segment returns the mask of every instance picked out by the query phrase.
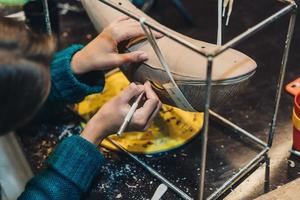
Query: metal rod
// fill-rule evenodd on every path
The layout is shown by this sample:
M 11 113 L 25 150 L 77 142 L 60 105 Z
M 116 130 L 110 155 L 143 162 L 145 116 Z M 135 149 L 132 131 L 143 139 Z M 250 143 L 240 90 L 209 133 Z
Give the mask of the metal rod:
M 292 149 L 291 148 L 290 152 L 295 155 L 298 156 L 300 156 L 300 152 Z
M 223 0 L 218 0 L 218 10 L 217 8 L 218 16 L 218 20 L 217 18 L 218 23 L 217 32 L 217 45 L 222 45 L 222 10 Z
M 277 90 L 275 100 L 275 105 L 272 119 L 269 131 L 268 138 L 268 146 L 271 147 L 272 145 L 273 139 L 277 121 L 277 118 L 279 107 L 282 91 L 283 83 L 285 75 L 287 62 L 291 43 L 295 25 L 296 17 L 296 11 L 294 11 L 291 15 L 290 19 L 289 24 L 287 35 L 286 37 L 285 46 L 282 59 L 281 66 L 278 83 L 277 86 Z
M 109 138 L 106 138 L 108 141 L 119 149 L 121 150 L 130 157 L 138 163 L 145 169 L 154 176 L 161 181 L 171 189 L 178 194 L 183 198 L 187 200 L 192 200 L 192 198 L 169 181 L 155 170 L 151 167 L 142 161 L 136 156 L 132 154 L 129 152 L 119 144 Z
M 188 110 L 191 111 L 196 111 L 190 104 L 176 83 L 169 68 L 165 58 L 162 53 L 158 45 L 151 29 L 151 28 L 145 26 L 145 23 L 146 19 L 142 17 L 140 20 L 140 24 L 142 28 L 158 59 L 160 63 L 166 72 L 170 81 L 172 84 L 173 90 L 176 90 L 176 97 L 181 97 L 179 98 L 174 99 L 177 106 L 183 107 Z
M 265 193 L 269 192 L 270 188 L 270 159 L 268 155 L 266 153 L 265 158 L 265 176 L 264 187 L 264 191 Z
M 207 198 L 207 200 L 211 200 L 216 199 L 221 196 L 224 192 L 231 188 L 234 184 L 246 175 L 250 171 L 265 159 L 264 156 L 269 150 L 269 148 L 266 148 L 258 154 L 245 166 L 240 170 L 233 176 L 229 179 L 219 188 L 212 194 Z
M 202 50 L 197 46 L 174 34 L 175 33 L 167 32 L 166 29 L 152 23 L 150 23 L 146 21 L 145 24 L 152 29 L 163 34 L 168 37 L 174 40 L 179 43 L 195 52 L 196 52 L 205 57 L 209 56 L 208 55 L 208 53 Z M 130 17 L 138 21 L 140 20 L 141 16 L 139 16 L 121 7 L 114 3 L 106 1 L 107 0 L 98 0 L 100 1 L 108 6 L 109 6 Z
M 280 10 L 274 14 L 262 21 L 256 25 L 250 28 L 241 34 L 231 40 L 223 45 L 212 54 L 213 57 L 215 57 L 219 55 L 229 48 L 234 46 L 236 45 L 245 39 L 249 37 L 255 33 L 268 25 L 272 23 L 283 16 L 288 13 L 292 10 L 296 8 L 298 6 L 293 2 L 291 3 Z
M 202 50 L 198 47 L 174 34 L 166 32 L 167 31 L 163 28 L 162 28 L 157 25 L 147 22 L 145 22 L 145 24 L 154 30 L 163 34 L 195 52 L 199 53 L 201 55 L 206 57 L 210 56 L 215 57 L 219 55 L 225 51 L 227 49 L 234 46 L 240 42 L 266 26 L 272 23 L 286 14 L 297 7 L 296 3 L 294 2 L 290 2 L 290 4 L 286 6 L 274 14 L 253 27 L 248 29 L 248 30 L 234 38 L 230 41 L 225 44 L 211 54 Z M 98 0 L 103 3 L 136 20 L 139 21 L 140 17 L 140 16 L 136 15 L 133 13 L 121 7 L 114 3 L 106 1 L 107 0 Z
M 162 53 L 156 41 L 155 37 L 152 32 L 150 28 L 145 26 L 146 19 L 142 17 L 140 20 L 140 24 L 147 38 L 147 39 L 151 45 L 159 61 L 166 72 L 169 78 L 173 85 L 178 87 L 172 75 L 165 58 Z
M 266 147 L 268 146 L 267 143 L 266 143 L 258 138 L 247 131 L 238 126 L 225 118 L 211 110 L 209 111 L 211 116 L 213 116 L 215 120 L 225 124 L 239 133 L 245 136 L 253 141 L 258 144 L 265 148 Z
M 41 1 L 43 2 L 43 11 L 45 16 L 46 30 L 48 35 L 52 35 L 52 31 L 50 19 L 48 4 L 48 1 L 46 0 Z
M 210 99 L 211 93 L 212 73 L 213 62 L 213 58 L 212 57 L 208 57 L 207 62 L 206 86 L 205 97 L 206 97 L 204 113 L 204 122 L 201 135 L 201 165 L 199 191 L 199 199 L 202 200 L 204 196 L 205 173 L 206 166 L 207 146 L 208 135 L 209 115 Z

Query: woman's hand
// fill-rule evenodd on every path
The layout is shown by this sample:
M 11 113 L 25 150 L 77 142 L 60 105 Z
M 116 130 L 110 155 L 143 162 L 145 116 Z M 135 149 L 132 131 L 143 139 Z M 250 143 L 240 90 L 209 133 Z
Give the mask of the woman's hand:
M 146 99 L 141 107 L 136 110 L 126 130 L 131 131 L 146 130 L 150 124 L 155 115 L 157 114 L 161 107 L 161 103 L 157 96 L 151 88 L 150 82 L 147 82 L 143 85 L 138 85 L 131 83 L 129 87 L 121 92 L 120 94 L 102 106 L 100 110 L 96 113 L 88 123 L 81 136 L 91 142 L 91 143 L 98 144 L 106 137 L 110 134 L 116 133 L 122 124 L 125 117 L 129 111 L 130 107 L 129 103 L 132 100 L 144 91 Z
M 107 27 L 93 40 L 80 51 L 79 51 L 73 56 L 71 64 L 73 72 L 76 74 L 82 74 L 90 71 L 110 69 L 116 67 L 118 67 L 123 64 L 133 62 L 142 62 L 148 59 L 147 54 L 142 51 L 136 51 L 129 53 L 119 54 L 117 47 L 120 42 L 124 41 L 144 35 L 144 33 L 138 22 L 127 17 L 126 18 L 122 18 L 112 23 Z M 157 33 L 154 33 L 156 37 L 161 37 L 161 35 Z

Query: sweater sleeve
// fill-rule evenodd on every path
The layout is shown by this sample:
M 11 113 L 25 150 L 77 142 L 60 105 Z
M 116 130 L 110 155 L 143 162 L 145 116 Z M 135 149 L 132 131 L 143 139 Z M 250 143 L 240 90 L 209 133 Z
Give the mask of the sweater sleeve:
M 79 136 L 71 136 L 60 143 L 47 161 L 48 169 L 41 173 L 41 174 L 34 177 L 27 183 L 25 190 L 18 199 L 23 200 L 42 200 L 51 199 L 55 200 L 70 199 L 76 200 L 81 198 L 83 193 L 87 192 L 93 180 L 99 172 L 101 167 L 104 162 L 104 158 L 95 145 L 92 144 Z
M 72 57 L 75 53 L 84 47 L 81 45 L 73 45 L 55 54 L 53 60 L 51 64 L 51 90 L 48 99 L 51 102 L 76 103 L 82 100 L 86 96 L 90 94 L 101 92 L 103 90 L 105 81 L 104 75 L 103 71 L 91 72 L 85 75 L 84 74 L 85 78 L 80 78 L 75 76 L 71 70 L 71 63 Z M 93 81 L 88 79 L 94 79 Z M 84 81 L 88 80 L 90 81 Z

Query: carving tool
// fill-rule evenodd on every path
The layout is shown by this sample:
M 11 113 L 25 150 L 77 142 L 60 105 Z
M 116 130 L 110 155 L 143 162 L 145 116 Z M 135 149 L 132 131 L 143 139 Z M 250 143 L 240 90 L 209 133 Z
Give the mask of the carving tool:
M 142 92 L 135 101 L 132 105 L 123 122 L 117 133 L 118 136 L 121 136 L 125 130 L 132 118 L 139 104 L 139 103 L 141 100 L 144 94 L 144 92 Z
M 166 72 L 169 78 L 170 82 L 168 83 L 163 84 L 163 87 L 167 90 L 168 94 L 172 97 L 173 101 L 180 107 L 182 107 L 189 111 L 193 111 L 194 112 L 195 110 L 190 104 L 176 83 L 169 68 L 165 58 L 162 53 L 157 43 L 152 31 L 150 27 L 146 27 L 145 23 L 147 18 L 141 17 L 139 20 L 142 28 L 157 57 L 162 66 Z

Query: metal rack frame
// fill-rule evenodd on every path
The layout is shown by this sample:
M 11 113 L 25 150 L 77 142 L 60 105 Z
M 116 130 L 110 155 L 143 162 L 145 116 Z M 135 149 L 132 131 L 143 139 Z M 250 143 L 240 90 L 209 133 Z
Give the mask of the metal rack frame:
M 270 178 L 269 174 L 270 170 L 268 152 L 272 145 L 275 130 L 277 121 L 277 117 L 284 79 L 290 46 L 294 29 L 296 17 L 297 4 L 291 0 L 285 0 L 286 5 L 281 9 L 272 15 L 226 43 L 218 49 L 211 53 L 206 52 L 189 42 L 184 40 L 177 36 L 171 33 L 167 33 L 164 29 L 154 24 L 145 21 L 144 23 L 148 28 L 161 33 L 197 53 L 203 56 L 207 59 L 206 89 L 206 100 L 204 112 L 204 122 L 201 137 L 202 146 L 201 147 L 201 166 L 199 192 L 199 198 L 200 200 L 204 199 L 204 188 L 205 180 L 208 131 L 209 119 L 210 118 L 218 123 L 231 129 L 235 133 L 243 136 L 248 139 L 254 144 L 260 147 L 260 152 L 245 166 L 229 179 L 219 188 L 207 198 L 209 200 L 221 198 L 225 196 L 234 188 L 254 171 L 263 163 L 265 164 L 265 184 L 264 186 L 265 192 L 269 190 L 269 184 Z M 290 20 L 283 53 L 276 93 L 275 102 L 271 123 L 268 133 L 268 139 L 266 143 L 252 134 L 218 114 L 210 110 L 210 99 L 212 80 L 212 74 L 213 62 L 216 57 L 220 55 L 228 49 L 235 46 L 252 35 L 278 20 L 280 18 L 289 14 L 290 16 Z M 129 152 L 116 142 L 110 140 L 114 145 L 124 152 L 136 162 L 153 175 L 167 185 L 171 189 L 185 199 L 193 199 L 184 193 L 156 171 L 137 157 Z M 103 3 L 138 21 L 140 20 L 140 17 L 130 12 L 107 0 L 98 0 Z M 46 18 L 46 22 L 50 23 L 50 21 Z

